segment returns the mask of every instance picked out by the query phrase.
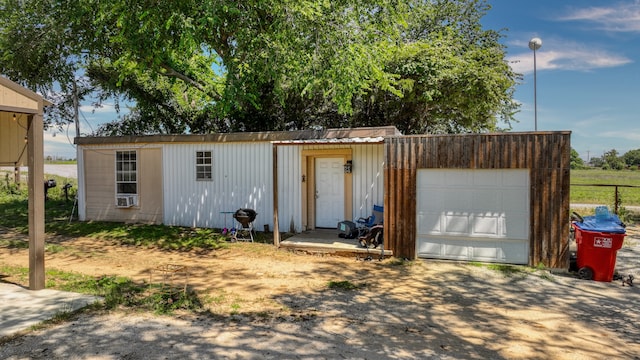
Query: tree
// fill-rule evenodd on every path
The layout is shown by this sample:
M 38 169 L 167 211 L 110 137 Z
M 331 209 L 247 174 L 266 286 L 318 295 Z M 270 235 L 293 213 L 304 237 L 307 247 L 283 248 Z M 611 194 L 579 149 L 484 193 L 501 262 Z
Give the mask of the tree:
M 637 150 L 631 150 L 625 153 L 622 157 L 624 161 L 627 166 L 634 166 L 632 167 L 640 166 L 640 149 L 635 149 Z
M 504 60 L 504 50 L 499 43 L 500 34 L 494 31 L 483 31 L 480 26 L 480 20 L 487 9 L 482 2 L 434 2 L 433 7 L 413 12 L 407 30 L 403 36 L 403 45 L 396 48 L 394 56 L 387 65 L 390 72 L 398 74 L 402 87 L 403 95 L 377 92 L 364 101 L 364 110 L 357 114 L 360 118 L 373 119 L 378 125 L 389 121 L 406 133 L 443 133 L 476 132 L 496 129 L 498 118 L 508 125 L 517 107 L 511 100 L 515 75 Z
M 60 92 L 60 103 L 72 104 L 67 99 L 94 96 L 98 104 L 109 97 L 124 98 L 135 103 L 135 111 L 129 116 L 107 126 L 109 132 L 148 133 L 232 131 L 304 128 L 314 125 L 335 127 L 392 124 L 407 132 L 451 132 L 496 130 L 499 118 L 508 125 L 517 106 L 511 100 L 516 77 L 505 61 L 499 32 L 482 30 L 480 20 L 489 8 L 484 0 L 434 1 L 361 0 L 341 1 L 288 0 L 208 1 L 186 0 L 178 2 L 146 0 L 6 0 L 0 14 L 0 72 L 43 93 Z M 64 110 L 56 118 L 66 120 L 70 111 Z
M 68 18 L 85 19 L 81 10 L 71 2 L 6 0 L 0 3 L 0 73 L 22 84 L 43 94 L 54 103 L 54 107 L 46 107 L 45 110 L 53 121 L 69 121 L 73 119 L 77 101 L 83 101 L 94 89 L 90 82 L 77 76 L 85 61 L 82 44 L 78 40 L 81 33 L 78 21 L 59 21 Z
M 605 152 L 602 158 L 604 163 L 602 168 L 606 168 L 614 170 L 621 170 L 625 168 L 624 163 L 622 159 L 618 155 L 618 154 L 617 150 L 613 149 L 611 151 Z
M 576 150 L 572 148 L 571 150 L 570 157 L 570 168 L 573 169 L 581 169 L 585 167 L 584 161 L 583 160 L 579 155 L 579 154 Z
M 603 157 L 591 157 L 590 162 L 589 162 L 592 167 L 604 167 L 606 163 L 604 161 Z

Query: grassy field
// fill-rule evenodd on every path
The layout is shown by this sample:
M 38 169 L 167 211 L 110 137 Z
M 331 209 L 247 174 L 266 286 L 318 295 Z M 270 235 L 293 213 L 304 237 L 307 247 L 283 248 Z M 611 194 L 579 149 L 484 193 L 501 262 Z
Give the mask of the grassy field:
M 58 160 L 60 159 L 53 160 L 49 160 L 45 159 L 44 163 L 47 164 L 66 165 L 76 165 L 78 161 L 74 160 Z
M 585 186 L 594 184 L 607 185 L 627 185 L 636 187 L 618 187 L 620 205 L 625 206 L 640 206 L 640 171 L 623 170 L 619 171 L 613 170 L 595 170 L 572 170 L 570 175 L 571 179 L 570 202 L 574 204 L 598 204 L 613 207 L 615 199 L 615 187 L 611 186 Z
M 81 236 L 99 239 L 109 239 L 125 245 L 152 246 L 161 248 L 187 250 L 194 249 L 215 249 L 227 246 L 228 237 L 221 234 L 219 229 L 179 227 L 173 226 L 91 221 L 87 222 L 78 222 L 73 200 L 77 190 L 77 180 L 48 175 L 46 179 L 55 179 L 58 185 L 48 190 L 49 200 L 45 202 L 45 230 L 48 234 L 70 236 L 76 237 Z M 0 180 L 0 226 L 25 234 L 28 232 L 28 212 L 27 187 L 24 183 L 19 189 L 11 181 Z M 272 238 L 260 232 L 254 236 L 255 242 L 271 242 Z M 67 181 L 72 185 L 67 198 L 62 188 Z

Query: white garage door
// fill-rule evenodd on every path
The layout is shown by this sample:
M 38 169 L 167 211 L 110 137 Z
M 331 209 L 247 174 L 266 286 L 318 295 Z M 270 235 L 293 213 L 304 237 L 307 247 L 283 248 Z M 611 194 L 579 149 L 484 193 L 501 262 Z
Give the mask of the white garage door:
M 417 176 L 417 253 L 419 257 L 524 264 L 528 263 L 529 243 L 529 170 L 511 170 L 419 169 Z

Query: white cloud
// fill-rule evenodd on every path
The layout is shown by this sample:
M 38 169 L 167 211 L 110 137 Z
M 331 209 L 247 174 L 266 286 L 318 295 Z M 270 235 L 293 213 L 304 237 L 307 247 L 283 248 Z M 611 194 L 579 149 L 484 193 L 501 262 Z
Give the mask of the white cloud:
M 64 127 L 62 131 L 55 129 L 50 129 L 44 133 L 44 152 L 45 156 L 55 156 L 69 158 L 75 158 L 76 154 L 75 145 L 73 145 L 73 139 L 75 136 L 75 125 L 71 124 Z
M 610 32 L 640 32 L 640 1 L 634 1 L 632 2 L 620 2 L 610 6 L 598 7 L 591 7 L 576 9 L 571 9 L 566 15 L 556 18 L 556 20 L 563 21 L 581 21 L 590 23 L 591 25 L 595 24 L 595 29 Z
M 536 66 L 538 71 L 543 70 L 557 70 L 588 71 L 601 68 L 617 67 L 631 63 L 633 61 L 625 56 L 615 54 L 601 48 L 596 48 L 593 44 L 588 45 L 570 41 L 552 38 L 548 40 L 543 40 L 543 44 L 541 49 L 536 51 Z M 508 57 L 507 58 L 515 72 L 525 74 L 533 72 L 534 65 L 533 52 L 528 49 L 528 43 L 521 42 L 514 45 L 526 48 L 527 52 L 521 52 Z
M 599 133 L 599 136 L 609 138 L 620 138 L 628 140 L 636 141 L 640 141 L 640 129 L 634 129 L 636 130 L 628 129 L 613 131 L 604 131 Z

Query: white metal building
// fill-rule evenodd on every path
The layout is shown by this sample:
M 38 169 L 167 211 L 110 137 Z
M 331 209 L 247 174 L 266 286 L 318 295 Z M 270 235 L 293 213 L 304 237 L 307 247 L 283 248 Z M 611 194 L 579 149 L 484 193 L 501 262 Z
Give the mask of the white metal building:
M 127 221 L 198 227 L 227 228 L 234 226 L 232 214 L 239 208 L 251 208 L 258 213 L 253 227 L 260 231 L 266 226 L 274 230 L 274 243 L 278 244 L 280 232 L 298 232 L 320 228 L 335 229 L 338 222 L 370 216 L 374 205 L 384 205 L 384 247 L 398 257 L 417 257 L 543 265 L 563 268 L 568 262 L 567 230 L 569 199 L 570 132 L 550 132 L 404 136 L 394 127 L 369 128 L 199 135 L 78 138 L 79 215 L 81 220 Z
M 127 221 L 198 227 L 221 228 L 233 226 L 232 213 L 241 208 L 250 208 L 259 213 L 253 225 L 257 230 L 274 229 L 274 193 L 278 193 L 279 230 L 297 232 L 317 228 L 335 228 L 338 221 L 370 215 L 373 204 L 383 204 L 384 137 L 400 135 L 395 126 L 378 128 L 332 129 L 321 131 L 301 131 L 168 136 L 164 135 L 127 137 L 93 137 L 77 138 L 78 152 L 78 212 L 80 220 Z

